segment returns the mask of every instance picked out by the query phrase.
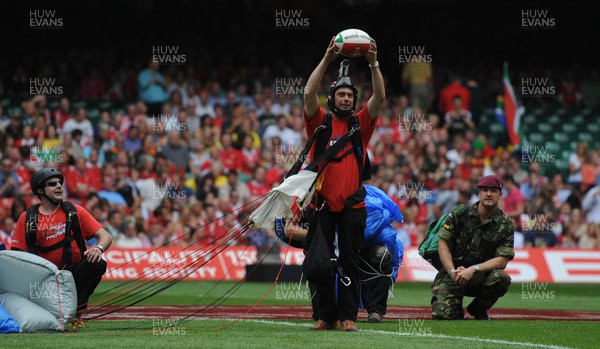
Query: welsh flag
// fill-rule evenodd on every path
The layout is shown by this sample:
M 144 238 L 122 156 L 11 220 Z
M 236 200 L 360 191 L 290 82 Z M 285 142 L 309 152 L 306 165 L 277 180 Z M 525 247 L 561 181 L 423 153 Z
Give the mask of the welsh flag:
M 510 82 L 510 77 L 508 67 L 508 63 L 504 62 L 503 86 L 504 94 L 504 115 L 510 143 L 515 148 L 519 148 L 523 145 L 525 145 L 525 139 L 521 127 L 521 118 L 525 111 L 524 107 L 520 105 L 517 100 L 512 86 Z

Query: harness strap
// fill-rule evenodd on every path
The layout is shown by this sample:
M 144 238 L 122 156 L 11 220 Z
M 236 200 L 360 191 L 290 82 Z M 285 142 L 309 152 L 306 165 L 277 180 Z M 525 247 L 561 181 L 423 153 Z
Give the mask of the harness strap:
M 317 127 L 314 132 L 308 140 L 304 148 L 296 160 L 294 164 L 285 176 L 287 178 L 298 173 L 303 163 L 306 156 L 310 150 L 311 147 L 317 137 L 321 131 L 325 130 L 327 127 L 325 123 L 324 123 Z
M 65 213 L 66 219 L 64 238 L 60 241 L 50 246 L 40 246 L 37 241 L 39 209 L 39 204 L 29 207 L 26 212 L 26 229 L 25 234 L 28 252 L 36 255 L 40 252 L 46 253 L 63 247 L 61 263 L 63 267 L 72 266 L 72 254 L 73 250 L 72 245 L 73 240 L 75 240 L 80 251 L 81 257 L 83 260 L 86 248 L 77 214 L 76 208 L 70 201 L 62 201 L 61 207 Z
M 37 240 L 38 218 L 38 210 L 40 205 L 37 204 L 26 209 L 26 229 L 25 233 L 26 241 L 28 249 L 28 253 L 37 254 L 38 248 Z

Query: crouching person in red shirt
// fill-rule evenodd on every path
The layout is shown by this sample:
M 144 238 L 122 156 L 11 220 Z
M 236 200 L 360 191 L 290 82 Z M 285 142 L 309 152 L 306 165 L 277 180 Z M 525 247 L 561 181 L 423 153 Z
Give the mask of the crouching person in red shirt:
M 41 203 L 30 207 L 20 215 L 15 230 L 11 246 L 12 250 L 28 251 L 44 258 L 55 264 L 60 269 L 65 269 L 72 272 L 77 290 L 77 308 L 76 317 L 80 322 L 81 312 L 86 309 L 88 300 L 101 280 L 107 265 L 101 255 L 109 248 L 112 242 L 112 237 L 92 215 L 82 206 L 63 200 L 64 175 L 55 168 L 44 168 L 35 172 L 32 176 L 30 182 L 33 193 L 40 199 Z M 96 237 L 98 244 L 88 249 L 85 241 Z

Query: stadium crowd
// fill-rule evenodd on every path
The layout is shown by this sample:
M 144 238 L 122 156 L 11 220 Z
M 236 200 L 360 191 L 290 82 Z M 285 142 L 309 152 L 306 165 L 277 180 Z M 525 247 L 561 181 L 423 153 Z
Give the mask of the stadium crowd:
M 225 62 L 210 75 L 190 63 L 183 65 L 163 65 L 150 61 L 140 61 L 130 67 L 111 72 L 96 66 L 84 74 L 72 74 L 67 63 L 43 66 L 37 77 L 56 77 L 62 89 L 60 95 L 31 94 L 31 80 L 23 65 L 2 76 L 0 98 L 11 102 L 0 106 L 0 239 L 9 244 L 16 220 L 24 209 L 36 201 L 29 186 L 30 175 L 42 166 L 54 166 L 66 174 L 66 199 L 84 205 L 115 238 L 115 247 L 147 247 L 174 244 L 181 246 L 209 243 L 244 223 L 253 206 L 272 188 L 279 184 L 306 142 L 302 100 L 303 80 L 295 80 L 290 68 L 277 73 L 268 68 L 233 67 Z M 540 163 L 523 161 L 521 152 L 503 144 L 490 144 L 483 131 L 487 126 L 480 122 L 482 113 L 495 107 L 495 98 L 502 89 L 500 72 L 486 76 L 473 71 L 453 71 L 421 65 L 404 67 L 402 77 L 386 77 L 400 80 L 403 87 L 388 94 L 368 151 L 372 164 L 373 179 L 369 182 L 385 191 L 399 206 L 406 222 L 394 225 L 405 246 L 417 246 L 424 237 L 428 223 L 459 203 L 477 200 L 476 181 L 484 175 L 498 174 L 505 183 L 501 207 L 516 222 L 515 247 L 600 248 L 600 150 L 582 142 L 569 159 L 569 172 L 541 171 Z M 598 107 L 600 84 L 595 75 L 579 83 L 566 72 L 558 85 L 558 97 L 551 103 L 540 101 L 540 107 Z M 279 241 L 273 231 L 264 230 L 248 233 L 236 243 L 263 246 Z M 368 80 L 358 67 L 353 79 L 359 90 L 359 109 L 371 94 Z M 322 85 L 321 100 L 325 102 L 328 84 Z M 323 81 L 334 81 L 334 72 L 328 72 Z

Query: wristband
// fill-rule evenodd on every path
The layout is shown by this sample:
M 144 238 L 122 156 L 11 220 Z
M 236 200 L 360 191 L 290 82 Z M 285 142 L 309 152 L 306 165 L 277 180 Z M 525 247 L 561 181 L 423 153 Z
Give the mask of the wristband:
M 101 252 L 102 253 L 104 253 L 104 248 L 100 245 L 96 245 L 95 247 L 99 249 Z
M 371 65 L 370 63 L 369 66 L 372 70 L 373 69 L 379 68 L 379 63 L 377 60 L 375 63 Z
M 456 271 L 456 269 L 452 268 L 450 272 L 452 274 L 454 274 Z

